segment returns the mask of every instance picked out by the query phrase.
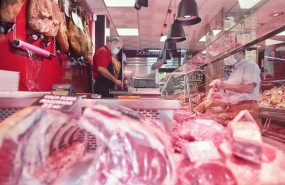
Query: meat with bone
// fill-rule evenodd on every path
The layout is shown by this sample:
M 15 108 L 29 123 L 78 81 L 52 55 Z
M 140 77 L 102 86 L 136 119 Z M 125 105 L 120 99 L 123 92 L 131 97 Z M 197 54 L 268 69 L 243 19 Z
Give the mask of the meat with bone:
M 84 37 L 84 34 L 82 30 L 75 25 L 72 19 L 69 19 L 68 27 L 69 35 L 68 34 L 70 46 L 72 50 L 73 50 L 76 55 L 81 56 L 82 56 L 82 34 Z
M 211 140 L 216 144 L 218 144 L 222 142 L 225 138 L 226 131 L 224 127 L 217 123 L 212 120 L 200 119 L 197 119 L 193 120 L 189 120 L 183 123 L 181 127 L 176 130 L 173 134 L 173 146 L 175 150 L 181 153 L 182 152 L 184 148 L 184 144 L 193 141 L 202 141 Z
M 89 184 L 119 184 L 147 184 L 151 185 L 160 184 L 174 184 L 176 180 L 176 175 L 174 162 L 170 144 L 166 133 L 149 124 L 149 123 L 138 117 L 131 114 L 114 110 L 102 105 L 97 105 L 93 107 L 85 109 L 83 115 L 79 121 L 80 126 L 92 133 L 98 138 L 103 141 L 104 145 L 100 148 L 95 157 L 86 174 L 82 179 L 82 184 L 88 185 Z
M 93 53 L 93 46 L 90 36 L 89 27 L 87 21 L 88 21 L 87 16 L 86 17 L 83 23 L 84 30 L 80 33 L 84 33 L 85 34 L 81 37 L 84 38 L 84 44 L 82 45 L 83 49 L 83 53 L 82 54 L 86 60 L 87 61 L 92 61 Z
M 4 21 L 8 22 L 15 18 L 19 13 L 24 3 L 24 0 L 2 0 L 1 4 L 0 15 L 1 20 Z
M 65 51 L 65 52 L 69 50 L 68 36 L 68 32 L 65 20 L 65 15 L 62 11 L 60 14 L 60 24 L 58 32 L 56 38 L 61 50 Z
M 77 127 L 77 121 L 65 114 L 52 110 L 46 110 L 35 107 L 29 107 L 13 115 L 2 122 L 0 130 L 0 162 L 1 166 L 0 171 L 0 184 L 50 184 L 66 169 L 72 166 L 85 152 L 85 144 L 74 140 L 73 137 L 67 138 L 65 137 L 73 135 L 68 133 L 75 131 L 69 127 Z M 61 146 L 62 140 L 69 140 L 69 145 Z
M 83 24 L 84 28 L 85 29 L 81 29 L 75 25 L 72 19 L 70 19 L 69 22 L 68 26 L 69 34 L 69 38 L 70 46 L 77 56 L 84 56 L 84 57 L 87 61 L 91 61 L 92 60 L 93 50 L 93 46 L 89 35 L 89 29 L 87 24 L 85 20 Z
M 191 163 L 187 160 L 189 159 L 184 159 L 178 167 L 178 171 L 179 179 L 177 185 L 196 185 L 200 184 L 207 185 L 237 185 L 238 183 L 236 178 L 228 167 L 227 167 L 221 162 L 216 161 L 206 162 Z
M 58 6 L 54 1 L 55 0 L 30 0 L 30 1 L 27 13 L 27 17 L 28 25 L 34 30 L 45 35 L 46 36 L 54 37 L 57 35 L 60 23 L 60 18 L 61 14 Z

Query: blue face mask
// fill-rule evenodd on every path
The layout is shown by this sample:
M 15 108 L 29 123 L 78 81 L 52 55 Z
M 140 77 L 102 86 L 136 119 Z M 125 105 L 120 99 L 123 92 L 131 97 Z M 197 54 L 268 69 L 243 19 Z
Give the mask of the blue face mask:
M 116 47 L 115 49 L 110 52 L 114 55 L 118 54 L 120 50 Z

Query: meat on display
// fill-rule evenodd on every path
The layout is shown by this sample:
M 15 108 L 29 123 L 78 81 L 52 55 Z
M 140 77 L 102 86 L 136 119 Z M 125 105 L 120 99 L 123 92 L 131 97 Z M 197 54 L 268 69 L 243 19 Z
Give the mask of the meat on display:
M 57 4 L 52 0 L 30 0 L 30 1 L 27 13 L 27 21 L 29 26 L 34 30 L 45 35 L 45 36 L 54 37 L 57 35 L 60 23 L 61 17 L 61 13 Z
M 170 140 L 167 134 L 157 127 L 152 125 L 150 121 L 143 119 L 130 111 L 129 112 L 123 111 L 119 112 L 102 105 L 98 105 L 91 108 L 85 109 L 83 115 L 79 121 L 79 125 L 83 128 L 87 129 L 102 141 L 103 145 L 98 153 L 95 157 L 92 164 L 88 170 L 82 184 L 92 184 L 95 180 L 99 184 L 154 184 L 174 184 L 176 180 L 176 172 Z
M 66 15 L 62 12 L 60 12 L 60 23 L 58 33 L 56 37 L 56 38 L 61 50 L 64 50 L 62 51 L 67 52 L 69 49 L 68 36 L 68 32 L 66 22 L 64 16 Z
M 130 109 L 119 107 L 99 105 L 85 109 L 84 113 L 78 121 L 67 115 L 53 110 L 48 110 L 32 107 L 25 109 L 0 123 L 0 184 L 50 184 L 59 185 L 72 184 L 76 185 L 107 184 L 155 184 L 178 185 L 217 184 L 222 185 L 283 184 L 285 177 L 285 160 L 284 153 L 269 145 L 262 143 L 262 150 L 259 163 L 252 163 L 249 159 L 238 157 L 234 152 L 230 132 L 216 122 L 209 120 L 192 118 L 179 126 L 173 134 L 174 139 L 180 137 L 184 140 L 180 148 L 180 153 L 175 153 L 170 143 L 171 139 L 158 122 L 150 121 Z M 78 137 L 82 128 L 95 135 L 98 142 L 96 153 L 85 153 L 87 144 Z M 193 153 L 189 156 L 196 160 L 191 161 L 185 152 L 184 145 L 188 146 L 192 141 L 196 142 L 195 147 L 204 152 L 218 151 L 219 155 L 205 155 L 198 160 L 197 156 L 193 158 Z M 89 155 L 88 162 L 82 159 Z M 206 147 L 205 143 L 211 143 L 210 147 Z M 83 171 L 81 164 L 86 164 Z M 250 126 L 244 129 L 252 129 Z M 185 148 L 192 150 L 193 144 L 190 148 Z M 240 122 L 235 124 L 244 124 Z
M 85 152 L 85 144 L 80 142 L 71 136 L 70 132 L 75 130 L 67 128 L 74 127 L 78 127 L 76 120 L 65 114 L 52 110 L 46 110 L 35 107 L 29 107 L 19 112 L 8 118 L 1 123 L 0 136 L 0 162 L 1 166 L 0 171 L 0 184 L 50 184 L 65 170 L 74 164 Z M 61 141 L 68 140 L 68 145 L 67 145 Z
M 1 4 L 0 15 L 0 19 L 3 21 L 8 22 L 14 19 L 19 13 L 24 3 L 24 0 L 2 0 Z

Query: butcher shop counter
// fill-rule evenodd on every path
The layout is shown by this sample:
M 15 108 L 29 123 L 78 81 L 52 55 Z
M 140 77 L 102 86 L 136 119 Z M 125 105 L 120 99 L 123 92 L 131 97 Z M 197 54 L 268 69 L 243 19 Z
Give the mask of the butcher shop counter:
M 262 127 L 262 132 L 264 136 L 270 137 L 282 142 L 285 142 L 285 109 L 270 108 L 264 107 L 259 107 L 258 112 L 259 110 L 259 117 L 265 119 L 265 121 Z
M 143 98 L 141 99 L 82 99 L 81 101 L 82 105 L 82 109 L 89 107 L 97 103 L 112 105 L 119 106 L 124 106 L 134 110 L 140 113 L 144 116 L 154 120 L 160 121 L 165 124 L 165 129 L 172 132 L 173 110 L 175 109 L 179 109 L 180 106 L 178 100 L 164 100 L 156 98 Z M 33 105 L 39 98 L 45 94 L 49 94 L 51 92 L 17 92 L 13 93 L 0 93 L 0 122 L 12 114 L 26 107 Z
M 90 99 L 83 99 L 82 102 L 82 106 L 83 108 L 90 107 L 97 103 L 118 106 L 124 106 L 134 110 L 146 117 L 153 120 L 160 121 L 168 132 L 171 133 L 173 129 L 173 110 L 175 109 L 179 109 L 180 105 L 178 100 L 166 100 L 150 98 L 146 98 L 142 99 Z

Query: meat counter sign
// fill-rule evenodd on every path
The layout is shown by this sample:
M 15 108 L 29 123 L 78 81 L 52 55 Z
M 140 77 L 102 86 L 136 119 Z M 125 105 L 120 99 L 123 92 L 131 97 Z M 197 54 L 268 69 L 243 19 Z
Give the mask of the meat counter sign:
M 50 95 L 45 95 L 37 101 L 34 105 L 37 105 L 43 107 L 41 108 L 55 109 L 69 112 L 75 105 L 78 99 L 78 97 L 68 96 Z
M 157 57 L 160 53 L 160 51 L 154 51 L 140 50 L 136 50 L 136 54 L 137 56 L 141 55 L 144 56 L 148 56 L 157 55 Z

